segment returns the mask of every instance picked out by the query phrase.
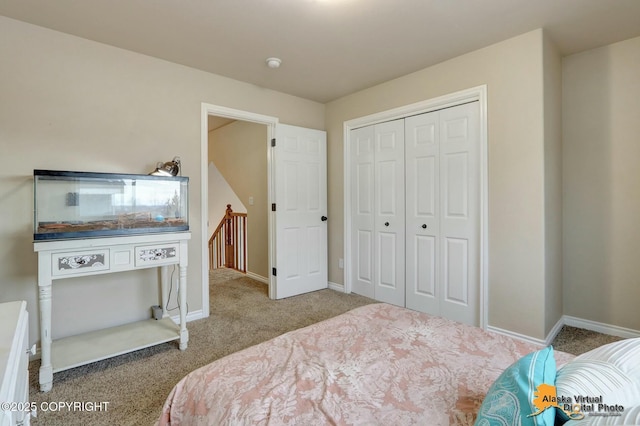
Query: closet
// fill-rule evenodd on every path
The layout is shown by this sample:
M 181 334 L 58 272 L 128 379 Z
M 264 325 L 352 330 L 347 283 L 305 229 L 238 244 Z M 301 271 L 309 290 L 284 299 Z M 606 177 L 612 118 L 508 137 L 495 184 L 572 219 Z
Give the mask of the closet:
M 479 139 L 479 112 L 478 101 L 351 130 L 350 138 L 351 250 L 351 279 L 353 292 L 385 302 L 475 325 L 479 323 L 480 194 Z

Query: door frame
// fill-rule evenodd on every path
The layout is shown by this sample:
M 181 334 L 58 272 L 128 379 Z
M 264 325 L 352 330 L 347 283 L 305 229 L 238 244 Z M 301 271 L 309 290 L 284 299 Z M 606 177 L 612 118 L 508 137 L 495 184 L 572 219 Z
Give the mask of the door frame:
M 212 115 L 232 119 L 266 125 L 267 129 L 267 166 L 268 174 L 267 178 L 268 198 L 268 204 L 274 203 L 275 197 L 275 190 L 273 186 L 275 182 L 270 141 L 276 136 L 276 127 L 279 121 L 277 117 L 269 116 L 207 103 L 201 103 L 201 216 L 202 220 L 201 225 L 202 245 L 201 249 L 202 261 L 202 307 L 203 317 L 209 317 L 209 283 L 208 242 L 209 238 L 208 231 L 208 151 L 208 116 Z M 272 266 L 275 252 L 275 241 L 274 237 L 275 227 L 273 215 L 269 214 L 268 227 L 268 264 Z M 270 298 L 275 298 L 275 282 L 272 274 L 268 274 L 268 293 Z
M 383 122 L 420 114 L 475 101 L 479 101 L 479 136 L 480 150 L 479 154 L 480 170 L 480 268 L 479 275 L 480 279 L 478 293 L 480 327 L 486 330 L 488 323 L 488 276 L 489 256 L 488 233 L 488 148 L 487 115 L 487 85 L 481 85 L 412 104 L 365 116 L 343 122 L 344 151 L 343 155 L 344 169 L 344 271 L 343 279 L 345 293 L 352 293 L 351 270 L 353 266 L 349 260 L 352 254 L 351 233 L 351 164 L 349 160 L 351 152 L 350 130 Z

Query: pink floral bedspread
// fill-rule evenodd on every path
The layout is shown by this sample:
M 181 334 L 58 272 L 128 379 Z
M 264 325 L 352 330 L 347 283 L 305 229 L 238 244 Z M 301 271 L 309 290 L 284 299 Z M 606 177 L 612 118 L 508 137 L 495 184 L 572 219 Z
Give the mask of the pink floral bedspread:
M 418 425 L 472 425 L 486 391 L 503 370 L 519 358 L 540 348 L 536 345 L 441 318 L 386 304 L 380 303 L 364 306 L 325 321 L 291 332 L 225 357 L 190 373 L 175 386 L 165 402 L 159 425 Z M 572 355 L 556 352 L 556 359 L 559 365 L 571 359 Z

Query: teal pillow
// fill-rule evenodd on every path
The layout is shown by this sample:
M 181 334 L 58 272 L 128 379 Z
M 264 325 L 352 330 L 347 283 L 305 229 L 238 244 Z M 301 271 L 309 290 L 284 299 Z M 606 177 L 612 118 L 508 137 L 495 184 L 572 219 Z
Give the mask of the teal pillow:
M 517 361 L 505 370 L 491 386 L 479 410 L 474 426 L 513 425 L 527 426 L 532 425 L 553 425 L 555 417 L 555 408 L 550 407 L 536 415 L 531 415 L 539 411 L 534 404 L 534 400 L 538 394 L 538 387 L 542 384 L 555 386 L 556 366 L 552 345 L 546 348 L 529 354 Z

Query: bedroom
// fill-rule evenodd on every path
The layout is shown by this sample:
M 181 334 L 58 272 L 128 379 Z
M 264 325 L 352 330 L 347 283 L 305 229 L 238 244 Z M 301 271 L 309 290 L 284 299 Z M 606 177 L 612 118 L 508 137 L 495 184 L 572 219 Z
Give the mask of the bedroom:
M 189 306 L 194 319 L 201 312 L 200 205 L 200 103 L 205 102 L 278 117 L 281 122 L 328 131 L 330 244 L 329 249 L 329 281 L 340 284 L 344 281 L 337 260 L 342 257 L 342 125 L 343 121 L 482 84 L 489 85 L 490 214 L 489 323 L 494 327 L 544 341 L 562 316 L 605 331 L 635 333 L 640 329 L 635 303 L 639 298 L 637 253 L 638 173 L 632 162 L 639 152 L 631 137 L 637 134 L 638 94 L 638 37 L 562 58 L 544 30 L 536 29 L 326 104 L 256 87 L 249 84 L 3 17 L 0 61 L 2 65 L 1 142 L 5 163 L 0 184 L 2 212 L 0 262 L 4 275 L 0 301 L 24 299 L 32 309 L 37 303 L 36 286 L 37 267 L 31 239 L 32 170 L 39 168 L 145 173 L 158 161 L 179 154 L 193 183 L 191 256 L 189 271 Z M 136 273 L 116 281 L 104 278 L 58 290 L 55 321 L 60 335 L 67 335 L 137 319 L 155 297 L 145 292 Z M 38 324 L 34 314 L 29 329 L 32 344 L 37 342 Z M 556 220 L 563 211 L 563 224 Z M 593 150 L 583 151 L 583 142 Z

